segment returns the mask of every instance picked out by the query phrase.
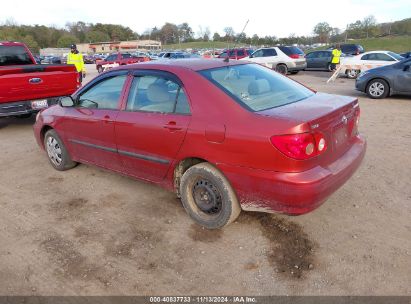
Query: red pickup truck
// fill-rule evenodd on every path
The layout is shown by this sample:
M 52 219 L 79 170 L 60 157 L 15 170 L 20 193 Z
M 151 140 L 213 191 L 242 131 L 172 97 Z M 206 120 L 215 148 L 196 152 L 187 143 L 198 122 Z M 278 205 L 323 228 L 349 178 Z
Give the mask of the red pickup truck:
M 141 57 L 133 55 L 129 53 L 115 53 L 111 54 L 103 60 L 100 60 L 96 61 L 96 68 L 98 72 L 99 73 L 103 73 L 102 72 L 121 65 L 125 65 L 132 64 L 140 62 L 148 61 L 151 59 L 148 57 Z
M 13 42 L 4 42 L 0 41 L 0 117 L 11 116 L 30 116 L 32 113 L 56 103 L 58 97 L 70 95 L 75 92 L 79 85 L 77 72 L 74 65 L 63 65 L 59 64 L 47 65 L 43 65 L 37 64 L 33 56 L 27 47 L 23 43 Z

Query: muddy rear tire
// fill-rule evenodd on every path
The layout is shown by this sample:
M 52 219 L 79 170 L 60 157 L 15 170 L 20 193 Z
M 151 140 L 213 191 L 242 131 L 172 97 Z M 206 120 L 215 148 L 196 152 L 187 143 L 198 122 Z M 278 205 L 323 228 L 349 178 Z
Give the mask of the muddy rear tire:
M 229 182 L 221 172 L 211 164 L 204 162 L 191 167 L 182 175 L 180 186 L 181 199 L 183 206 L 192 219 L 198 224 L 209 229 L 216 229 L 221 228 L 233 222 L 241 212 L 241 208 L 236 195 Z

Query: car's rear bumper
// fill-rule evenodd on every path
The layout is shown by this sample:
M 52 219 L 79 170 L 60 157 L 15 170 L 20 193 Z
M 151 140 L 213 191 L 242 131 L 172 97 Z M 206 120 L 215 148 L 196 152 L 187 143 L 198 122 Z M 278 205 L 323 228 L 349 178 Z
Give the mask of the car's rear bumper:
M 32 106 L 32 100 L 28 101 L 21 101 L 6 103 L 0 103 L 0 117 L 16 116 L 34 113 L 35 113 L 42 109 L 33 109 Z M 47 99 L 48 107 L 57 103 L 57 98 L 49 98 L 51 99 Z
M 307 171 L 296 173 L 286 173 L 261 170 L 223 165 L 218 166 L 228 178 L 236 192 L 240 201 L 242 209 L 252 211 L 277 212 L 295 215 L 303 214 L 309 212 L 318 207 L 334 192 L 344 184 L 358 168 L 365 154 L 366 148 L 366 140 L 359 136 L 355 139 L 355 143 L 343 156 L 327 167 L 317 166 Z

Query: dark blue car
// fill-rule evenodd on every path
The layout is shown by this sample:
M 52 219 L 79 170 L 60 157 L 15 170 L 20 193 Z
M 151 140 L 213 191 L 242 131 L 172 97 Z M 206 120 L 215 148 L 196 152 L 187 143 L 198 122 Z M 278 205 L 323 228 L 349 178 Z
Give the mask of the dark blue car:
M 409 58 L 394 64 L 368 70 L 361 73 L 356 80 L 356 89 L 366 93 L 370 98 L 377 99 L 385 98 L 385 97 L 396 94 L 402 94 L 411 95 L 411 59 Z

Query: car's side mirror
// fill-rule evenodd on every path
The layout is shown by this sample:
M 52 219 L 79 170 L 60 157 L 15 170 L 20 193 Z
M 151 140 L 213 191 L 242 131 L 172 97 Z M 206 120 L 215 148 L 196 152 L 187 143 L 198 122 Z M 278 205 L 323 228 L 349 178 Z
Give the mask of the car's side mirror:
M 253 58 L 253 55 L 251 54 L 250 53 L 249 58 Z
M 404 65 L 403 70 L 404 71 L 410 71 L 410 68 L 411 64 L 406 64 L 408 65 Z
M 61 107 L 73 107 L 75 103 L 74 102 L 74 101 L 71 96 L 64 96 L 66 97 L 61 97 L 58 102 Z

